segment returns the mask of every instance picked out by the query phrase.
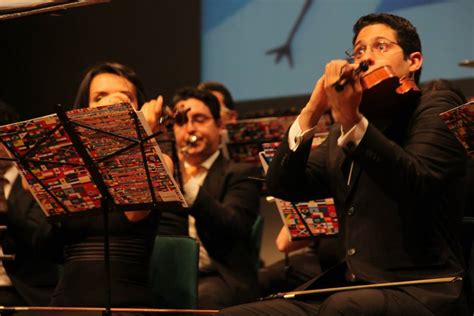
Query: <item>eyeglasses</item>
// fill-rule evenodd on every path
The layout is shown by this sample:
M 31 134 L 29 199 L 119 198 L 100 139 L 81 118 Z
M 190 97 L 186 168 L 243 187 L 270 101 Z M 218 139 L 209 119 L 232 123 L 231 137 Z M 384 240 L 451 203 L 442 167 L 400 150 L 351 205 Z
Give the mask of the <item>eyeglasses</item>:
M 381 55 L 385 54 L 388 52 L 396 45 L 400 46 L 400 44 L 396 42 L 383 38 L 379 38 L 373 42 L 370 46 L 371 51 Z M 356 60 L 361 59 L 366 52 L 368 45 L 361 43 L 357 45 L 352 49 L 348 49 L 345 53 L 351 60 Z
M 194 115 L 190 118 L 189 119 L 185 113 L 184 116 L 178 120 L 178 119 L 175 120 L 175 124 L 179 126 L 183 126 L 187 124 L 190 122 L 193 124 L 203 125 L 212 119 L 213 118 L 206 115 L 202 114 L 198 114 L 200 113 Z

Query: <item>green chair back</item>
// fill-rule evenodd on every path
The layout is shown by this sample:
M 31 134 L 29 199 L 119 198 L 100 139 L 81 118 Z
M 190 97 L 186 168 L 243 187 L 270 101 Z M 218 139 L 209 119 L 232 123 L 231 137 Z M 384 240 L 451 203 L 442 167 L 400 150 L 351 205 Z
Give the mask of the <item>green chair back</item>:
M 185 236 L 157 236 L 155 242 L 150 264 L 150 279 L 152 290 L 154 306 L 159 308 L 180 309 L 197 309 L 197 297 L 199 244 L 195 239 Z
M 259 214 L 256 219 L 252 227 L 251 234 L 251 238 L 255 246 L 255 252 L 254 257 L 255 255 L 256 265 L 257 269 L 258 269 L 262 266 L 262 262 L 260 256 L 261 245 L 263 232 L 263 223 L 264 225 L 263 217 Z

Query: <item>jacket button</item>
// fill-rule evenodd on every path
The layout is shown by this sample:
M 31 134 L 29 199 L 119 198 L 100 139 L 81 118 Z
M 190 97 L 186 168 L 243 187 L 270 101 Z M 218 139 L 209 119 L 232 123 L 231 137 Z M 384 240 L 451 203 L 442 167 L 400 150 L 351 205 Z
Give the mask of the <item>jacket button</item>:
M 350 256 L 353 256 L 356 252 L 355 248 L 351 248 L 347 250 L 347 254 Z
M 355 208 L 352 206 L 348 209 L 347 214 L 347 215 L 351 216 L 354 215 L 355 211 Z

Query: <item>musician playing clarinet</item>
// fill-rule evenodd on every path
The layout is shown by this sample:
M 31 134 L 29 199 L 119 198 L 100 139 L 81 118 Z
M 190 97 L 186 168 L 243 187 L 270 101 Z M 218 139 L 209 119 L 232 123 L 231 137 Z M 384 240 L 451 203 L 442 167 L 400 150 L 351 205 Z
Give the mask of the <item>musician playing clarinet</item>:
M 251 231 L 259 210 L 260 184 L 248 177 L 259 175 L 257 169 L 246 164 L 232 162 L 225 159 L 219 148 L 222 126 L 220 115 L 220 107 L 218 99 L 208 90 L 189 87 L 178 90 L 173 99 L 173 108 L 175 112 L 186 113 L 186 118 L 174 122 L 173 128 L 178 149 L 183 181 L 184 195 L 190 207 L 183 220 L 188 223 L 189 235 L 200 240 L 198 299 L 198 308 L 217 309 L 255 300 L 257 296 L 257 268 L 256 245 L 251 238 Z M 156 111 L 156 117 L 162 117 L 161 107 L 154 106 L 150 111 Z
M 405 93 L 400 93 L 399 84 L 418 83 L 423 62 L 420 39 L 415 28 L 406 18 L 382 13 L 363 16 L 354 25 L 353 48 L 350 55 L 354 63 L 343 60 L 331 60 L 316 84 L 309 100 L 289 130 L 278 150 L 267 175 L 268 189 L 277 197 L 292 201 L 302 201 L 333 196 L 336 204 L 345 254 L 343 261 L 304 285 L 298 290 L 374 284 L 453 277 L 456 281 L 338 291 L 322 295 L 297 296 L 293 299 L 280 298 L 233 307 L 220 311 L 222 315 L 438 315 L 469 315 L 463 287 L 463 262 L 458 235 L 462 217 L 461 195 L 465 172 L 466 152 L 440 119 L 439 114 L 461 103 L 459 96 L 449 90 L 428 92 L 422 95 L 415 85 Z M 330 110 L 336 122 L 325 142 L 311 153 L 310 148 L 316 124 L 325 110 Z M 370 76 L 382 69 L 390 69 L 390 74 L 376 85 Z

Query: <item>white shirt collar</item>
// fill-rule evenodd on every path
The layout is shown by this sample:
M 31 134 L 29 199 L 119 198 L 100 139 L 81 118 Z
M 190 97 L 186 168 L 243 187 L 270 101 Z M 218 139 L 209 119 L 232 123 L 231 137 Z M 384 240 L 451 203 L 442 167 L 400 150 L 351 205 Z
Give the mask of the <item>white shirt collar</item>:
M 13 183 L 16 179 L 19 174 L 19 172 L 16 166 L 12 166 L 5 172 L 4 177 L 10 184 L 14 184 Z
M 201 162 L 201 166 L 209 170 L 217 158 L 218 158 L 220 151 L 218 150 L 215 152 L 208 158 L 202 163 Z M 189 162 L 188 164 L 185 160 L 184 165 L 185 167 L 189 167 Z
M 12 166 L 5 172 L 4 177 L 8 182 L 9 183 L 5 184 L 4 189 L 5 197 L 9 197 L 14 183 L 19 175 L 19 172 L 16 166 Z

